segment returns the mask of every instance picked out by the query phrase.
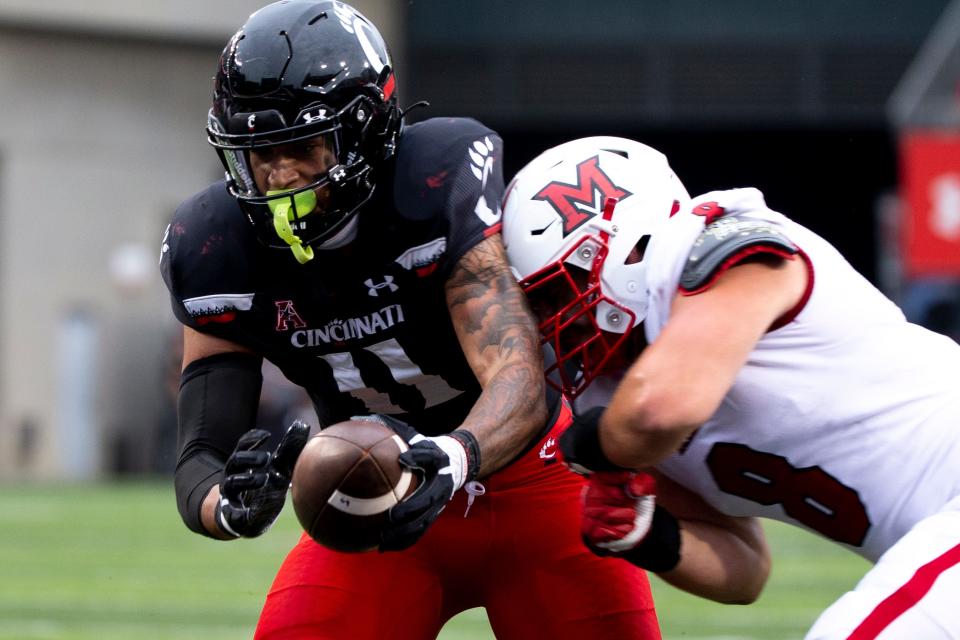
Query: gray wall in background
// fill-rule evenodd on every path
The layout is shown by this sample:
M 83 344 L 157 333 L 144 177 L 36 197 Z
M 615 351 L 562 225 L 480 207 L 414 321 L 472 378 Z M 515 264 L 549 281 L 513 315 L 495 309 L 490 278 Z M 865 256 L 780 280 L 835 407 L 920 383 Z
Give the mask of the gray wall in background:
M 161 237 L 167 219 L 180 201 L 223 174 L 215 154 L 205 143 L 204 124 L 217 57 L 227 39 L 262 2 L 239 0 L 141 2 L 93 0 L 0 0 L 0 247 L 0 476 L 45 478 L 90 475 L 88 468 L 77 465 L 60 430 L 70 424 L 86 424 L 87 416 L 61 415 L 88 405 L 58 387 L 58 381 L 72 379 L 77 372 L 62 372 L 61 359 L 79 347 L 64 341 L 77 317 L 88 318 L 98 357 L 86 372 L 96 380 L 88 386 L 97 437 L 106 441 L 115 431 L 151 429 L 163 404 L 163 370 L 176 327 L 156 265 Z M 402 23 L 391 0 L 372 0 L 353 3 L 379 25 L 386 37 L 399 42 Z

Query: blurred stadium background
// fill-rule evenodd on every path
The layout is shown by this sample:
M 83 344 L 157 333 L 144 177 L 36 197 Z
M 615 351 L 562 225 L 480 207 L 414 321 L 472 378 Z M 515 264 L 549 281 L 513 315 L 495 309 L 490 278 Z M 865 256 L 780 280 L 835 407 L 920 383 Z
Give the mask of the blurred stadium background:
M 223 570 L 238 548 L 197 539 L 180 526 L 172 497 L 178 334 L 156 266 L 161 235 L 175 204 L 222 173 L 203 131 L 217 56 L 226 40 L 262 0 L 167 0 L 163 3 L 105 0 L 0 0 L 0 591 L 0 638 L 233 638 L 247 636 L 272 573 L 297 531 L 289 516 L 265 539 L 246 544 L 254 565 L 231 576 Z M 751 184 L 764 190 L 771 205 L 832 239 L 858 269 L 900 303 L 912 319 L 958 338 L 960 325 L 960 0 L 727 0 L 598 0 L 594 2 L 355 0 L 393 46 L 404 106 L 425 98 L 433 105 L 415 116 L 470 115 L 503 133 L 508 176 L 546 146 L 587 134 L 630 136 L 662 149 L 692 193 Z M 778 552 L 773 585 L 759 603 L 749 608 L 715 606 L 657 587 L 667 637 L 794 637 L 864 570 L 859 559 L 775 526 L 771 530 Z M 303 409 L 301 397 L 267 371 L 263 420 L 282 420 Z M 445 638 L 490 637 L 481 613 L 458 619 Z

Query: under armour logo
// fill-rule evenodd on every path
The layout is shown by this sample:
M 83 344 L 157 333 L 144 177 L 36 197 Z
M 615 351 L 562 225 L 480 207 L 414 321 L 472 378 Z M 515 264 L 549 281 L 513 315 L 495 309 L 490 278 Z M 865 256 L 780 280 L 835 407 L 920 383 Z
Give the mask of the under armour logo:
M 391 275 L 384 275 L 384 281 L 380 283 L 374 283 L 371 277 L 364 281 L 364 283 L 368 288 L 368 295 L 374 297 L 378 297 L 380 289 L 388 288 L 391 293 L 395 292 L 399 289 L 398 285 L 394 284 L 394 277 Z
M 308 112 L 304 112 L 301 117 L 306 124 L 310 124 L 316 121 L 326 118 L 327 111 L 322 108 L 318 110 L 316 116 Z

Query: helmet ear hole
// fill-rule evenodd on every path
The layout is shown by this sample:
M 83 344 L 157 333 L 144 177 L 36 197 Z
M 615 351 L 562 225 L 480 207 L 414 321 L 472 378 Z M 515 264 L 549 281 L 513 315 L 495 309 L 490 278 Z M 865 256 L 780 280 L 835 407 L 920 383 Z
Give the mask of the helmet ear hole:
M 646 234 L 641 237 L 633 248 L 628 254 L 624 262 L 625 265 L 635 264 L 643 261 L 647 247 L 652 235 Z

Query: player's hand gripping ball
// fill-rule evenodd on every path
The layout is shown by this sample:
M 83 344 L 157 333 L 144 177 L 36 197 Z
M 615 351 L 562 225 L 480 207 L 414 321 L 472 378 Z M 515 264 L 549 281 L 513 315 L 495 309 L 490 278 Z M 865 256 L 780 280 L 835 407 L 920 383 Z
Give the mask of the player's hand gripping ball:
M 409 447 L 393 430 L 378 421 L 353 419 L 329 426 L 309 440 L 298 459 L 292 476 L 292 496 L 295 513 L 304 530 L 315 540 L 328 548 L 344 552 L 361 552 L 376 549 L 381 541 L 381 533 L 389 524 L 389 509 L 416 489 L 417 478 L 410 470 L 400 465 L 397 457 Z

